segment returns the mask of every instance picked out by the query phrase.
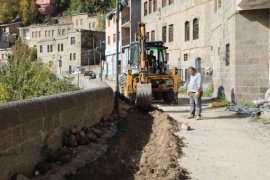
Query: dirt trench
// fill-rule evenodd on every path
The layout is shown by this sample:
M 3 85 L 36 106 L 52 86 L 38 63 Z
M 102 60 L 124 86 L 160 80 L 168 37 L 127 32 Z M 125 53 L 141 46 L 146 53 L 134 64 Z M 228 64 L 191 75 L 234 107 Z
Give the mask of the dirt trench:
M 165 179 L 170 179 L 183 180 L 187 179 L 187 171 L 178 166 L 178 159 L 182 154 L 181 147 L 183 146 L 183 142 L 173 134 L 177 130 L 178 124 L 174 119 L 159 110 L 154 110 L 149 113 L 142 113 L 135 108 L 122 108 L 122 114 L 119 121 L 118 121 L 116 134 L 108 140 L 108 151 L 96 160 L 87 164 L 85 167 L 77 170 L 76 174 L 66 178 L 70 180 L 100 180 L 113 179 L 122 180 L 136 179 L 140 180 Z
M 154 180 L 158 179 L 167 180 L 184 180 L 188 179 L 188 174 L 186 170 L 180 167 L 178 161 L 182 154 L 182 148 L 184 145 L 182 141 L 179 137 L 174 135 L 174 132 L 178 131 L 179 123 L 168 115 L 160 110 L 153 108 L 150 112 L 144 113 L 135 108 L 124 103 L 120 104 L 120 115 L 113 115 L 90 128 L 82 128 L 84 131 L 89 130 L 89 132 L 100 132 L 95 141 L 74 147 L 64 146 L 55 152 L 70 152 L 71 159 L 63 161 L 62 156 L 52 154 L 51 157 L 57 157 L 54 161 L 50 161 L 51 158 L 37 165 L 37 171 L 41 174 L 33 176 L 31 179 L 40 180 L 104 180 L 110 179 L 125 180 Z M 76 137 L 83 132 L 79 128 L 77 133 L 74 128 L 68 131 L 75 132 Z M 88 137 L 89 134 L 87 134 L 81 137 Z M 66 158 L 66 153 L 62 155 Z M 68 138 L 71 139 L 72 135 Z

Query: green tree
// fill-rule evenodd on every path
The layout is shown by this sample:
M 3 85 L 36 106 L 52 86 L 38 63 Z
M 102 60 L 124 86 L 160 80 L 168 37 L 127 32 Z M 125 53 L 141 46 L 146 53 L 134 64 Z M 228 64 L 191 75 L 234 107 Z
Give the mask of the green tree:
M 12 55 L 8 58 L 8 62 L 4 68 L 0 72 L 0 102 L 16 101 L 14 100 L 28 99 L 41 96 L 59 93 L 72 91 L 77 89 L 72 85 L 69 79 L 58 80 L 50 71 L 48 66 L 43 64 L 37 60 L 36 52 L 36 48 L 30 48 L 19 40 L 18 40 L 16 44 Z
M 103 13 L 98 13 L 97 17 L 98 25 L 96 29 L 99 31 L 105 31 L 106 25 L 106 15 Z
M 4 0 L 0 1 L 0 23 L 10 23 L 18 14 L 18 0 Z
M 21 0 L 20 3 L 20 13 L 22 17 L 23 25 L 28 25 L 36 22 L 38 14 L 37 6 L 36 4 L 36 0 Z
M 79 13 L 84 12 L 91 13 L 95 14 L 103 12 L 104 14 L 109 8 L 114 7 L 115 7 L 115 0 L 102 0 L 104 1 L 98 0 L 71 0 L 70 8 L 69 9 L 70 13 Z

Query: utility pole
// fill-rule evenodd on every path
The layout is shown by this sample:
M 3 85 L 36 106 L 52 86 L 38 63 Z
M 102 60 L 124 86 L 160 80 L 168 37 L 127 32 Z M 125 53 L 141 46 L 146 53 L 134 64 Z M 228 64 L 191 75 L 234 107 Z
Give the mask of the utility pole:
M 116 81 L 115 98 L 115 110 L 118 115 L 119 113 L 119 80 L 118 69 L 119 53 L 119 0 L 116 0 L 116 63 L 115 61 L 116 67 Z
M 116 9 L 114 11 L 116 10 L 116 60 L 115 64 L 116 70 L 116 74 L 115 78 L 116 80 L 115 97 L 115 111 L 118 115 L 119 113 L 119 79 L 118 69 L 119 53 L 119 12 L 123 10 L 124 8 L 128 6 L 128 0 L 121 0 L 120 4 L 119 1 L 120 0 L 116 0 Z M 114 12 L 111 12 L 107 14 L 107 18 L 108 20 L 112 20 L 113 16 L 114 16 Z

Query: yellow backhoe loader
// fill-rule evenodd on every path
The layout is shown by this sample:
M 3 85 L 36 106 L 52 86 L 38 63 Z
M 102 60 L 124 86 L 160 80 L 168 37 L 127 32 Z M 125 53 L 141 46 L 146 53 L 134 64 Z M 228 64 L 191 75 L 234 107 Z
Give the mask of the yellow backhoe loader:
M 178 103 L 178 79 L 177 68 L 170 69 L 167 63 L 166 54 L 167 49 L 162 41 L 146 41 L 145 27 L 145 23 L 139 23 L 139 34 L 137 38 L 139 40 L 136 42 L 132 42 L 130 46 L 130 55 L 127 72 L 123 73 L 120 77 L 120 90 L 123 95 L 132 103 L 136 103 L 139 108 L 146 109 L 150 108 L 152 104 L 152 99 L 156 99 L 159 100 L 163 99 L 165 103 Z

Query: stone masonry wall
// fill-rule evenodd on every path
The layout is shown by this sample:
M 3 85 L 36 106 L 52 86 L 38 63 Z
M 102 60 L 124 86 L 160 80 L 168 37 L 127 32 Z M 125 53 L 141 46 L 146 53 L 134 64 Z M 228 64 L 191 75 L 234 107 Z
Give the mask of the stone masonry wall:
M 31 175 L 32 171 L 37 163 L 41 160 L 41 150 L 44 144 L 46 138 L 47 143 L 50 148 L 55 149 L 61 146 L 62 140 L 62 130 L 66 128 L 70 128 L 76 125 L 87 126 L 91 126 L 99 122 L 103 117 L 111 114 L 113 109 L 113 92 L 111 88 L 106 86 L 88 90 L 56 95 L 29 100 L 8 103 L 0 106 L 0 179 L 2 180 L 9 179 L 15 173 L 19 173 L 27 175 Z

